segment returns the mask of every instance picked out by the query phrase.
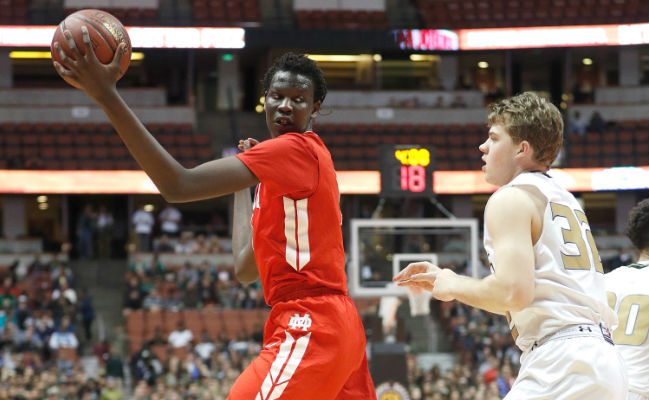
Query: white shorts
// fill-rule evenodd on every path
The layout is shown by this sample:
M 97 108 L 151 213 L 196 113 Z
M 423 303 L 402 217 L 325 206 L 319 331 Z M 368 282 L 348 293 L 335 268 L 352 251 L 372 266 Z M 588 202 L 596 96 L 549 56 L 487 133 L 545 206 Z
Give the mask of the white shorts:
M 583 333 L 572 330 L 568 333 L 561 331 L 531 350 L 526 351 L 521 357 L 521 370 L 511 390 L 505 398 L 507 400 L 627 400 L 628 384 L 624 363 L 615 346 L 605 341 L 597 326 L 597 332 Z

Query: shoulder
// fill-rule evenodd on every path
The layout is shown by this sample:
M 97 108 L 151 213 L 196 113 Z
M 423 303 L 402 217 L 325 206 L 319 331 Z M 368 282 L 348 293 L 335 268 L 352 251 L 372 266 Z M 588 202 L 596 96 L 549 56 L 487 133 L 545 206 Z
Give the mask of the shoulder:
M 542 212 L 539 207 L 538 199 L 528 191 L 523 188 L 514 186 L 508 186 L 502 188 L 492 195 L 487 204 L 485 210 L 485 222 L 493 234 L 503 231 L 514 232 L 516 228 L 530 227 L 532 223 L 536 224 Z
M 237 156 L 241 158 L 252 157 L 279 157 L 283 159 L 287 157 L 303 156 L 305 154 L 313 154 L 315 155 L 310 144 L 312 140 L 309 135 L 296 133 L 286 133 L 277 137 L 266 140 L 260 143 L 244 153 L 239 153 Z
M 604 280 L 609 290 L 617 290 L 623 286 L 627 286 L 625 282 L 629 282 L 640 278 L 636 276 L 637 270 L 633 268 L 626 266 L 621 266 L 605 274 L 604 275 Z
M 304 145 L 308 141 L 308 137 L 306 134 L 294 133 L 286 133 L 276 137 L 268 140 L 261 143 L 270 143 L 276 145 L 287 145 L 291 144 Z
M 515 212 L 520 209 L 526 209 L 535 206 L 535 197 L 534 193 L 525 187 L 519 186 L 506 186 L 495 192 L 489 199 L 486 206 L 485 212 L 508 212 L 506 213 Z
M 640 265 L 633 263 L 635 264 L 625 265 L 621 266 L 605 274 L 606 279 L 614 279 L 619 277 L 628 276 L 639 274 L 649 273 L 649 267 Z

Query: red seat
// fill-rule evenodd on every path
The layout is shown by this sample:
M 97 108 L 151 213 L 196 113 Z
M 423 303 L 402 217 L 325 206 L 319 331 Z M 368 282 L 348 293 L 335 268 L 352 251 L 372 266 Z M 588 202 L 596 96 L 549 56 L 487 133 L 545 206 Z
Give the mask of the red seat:
M 144 336 L 146 340 L 152 339 L 155 335 L 157 328 L 164 332 L 164 328 L 163 317 L 162 311 L 158 310 L 154 311 L 149 310 L 145 315 L 145 325 Z

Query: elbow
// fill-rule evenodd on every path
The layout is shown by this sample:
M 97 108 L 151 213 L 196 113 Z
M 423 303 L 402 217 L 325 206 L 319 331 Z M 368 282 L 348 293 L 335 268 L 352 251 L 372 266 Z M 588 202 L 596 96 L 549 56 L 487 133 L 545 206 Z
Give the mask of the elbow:
M 255 282 L 258 278 L 258 275 L 256 274 L 247 273 L 243 271 L 237 271 L 239 270 L 235 271 L 235 276 L 238 282 L 245 285 L 248 284 Z
M 187 191 L 179 184 L 171 186 L 171 188 L 167 187 L 166 188 L 158 187 L 158 189 L 161 195 L 167 203 L 182 203 L 187 202 L 192 200 L 187 196 Z
M 508 311 L 512 311 L 517 312 L 522 310 L 531 304 L 533 300 L 534 291 L 526 288 L 512 288 L 506 297 L 506 302 Z
M 167 203 L 182 203 L 194 200 L 187 194 L 191 192 L 190 187 L 187 183 L 190 178 L 186 173 L 186 170 L 171 173 L 167 179 L 153 181 L 162 196 Z
M 242 284 L 249 284 L 255 282 L 259 278 L 259 274 L 255 263 L 244 263 L 235 259 L 235 276 L 238 282 Z
M 164 192 L 160 191 L 161 196 L 162 196 L 167 203 L 182 203 L 186 201 L 180 196 L 180 193 L 176 193 Z

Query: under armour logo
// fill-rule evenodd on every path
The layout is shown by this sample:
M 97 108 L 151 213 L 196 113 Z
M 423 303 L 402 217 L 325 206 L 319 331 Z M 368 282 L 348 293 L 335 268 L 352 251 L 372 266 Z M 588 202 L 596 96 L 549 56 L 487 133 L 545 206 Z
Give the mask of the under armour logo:
M 312 321 L 308 313 L 303 316 L 301 316 L 297 313 L 290 317 L 288 325 L 291 329 L 297 330 L 298 329 L 303 329 L 301 330 L 306 331 L 311 327 Z
M 589 326 L 583 327 L 585 326 L 579 326 L 579 331 L 582 332 L 585 330 L 589 330 L 587 331 L 592 332 L 591 328 Z

